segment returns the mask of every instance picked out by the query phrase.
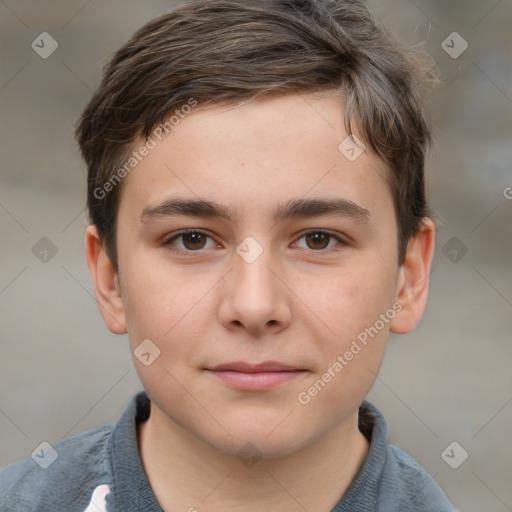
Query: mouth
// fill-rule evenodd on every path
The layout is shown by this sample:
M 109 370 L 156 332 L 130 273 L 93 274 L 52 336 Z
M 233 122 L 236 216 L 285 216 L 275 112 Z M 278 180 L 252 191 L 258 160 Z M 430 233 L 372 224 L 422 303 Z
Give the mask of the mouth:
M 215 378 L 220 380 L 224 384 L 235 389 L 245 391 L 263 391 L 273 389 L 299 377 L 304 375 L 309 372 L 304 369 L 273 361 L 264 362 L 256 365 L 240 361 L 215 366 L 211 368 L 204 369 Z

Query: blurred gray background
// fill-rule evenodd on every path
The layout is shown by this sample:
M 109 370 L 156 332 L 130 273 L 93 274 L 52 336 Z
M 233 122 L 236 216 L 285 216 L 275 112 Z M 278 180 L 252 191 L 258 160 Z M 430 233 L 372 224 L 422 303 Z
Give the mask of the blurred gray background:
M 406 45 L 427 49 L 434 57 L 443 82 L 428 98 L 435 128 L 435 149 L 428 162 L 428 179 L 431 204 L 439 220 L 428 308 L 418 329 L 406 336 L 392 336 L 381 372 L 368 398 L 384 412 L 390 427 L 390 441 L 417 458 L 462 512 L 503 512 L 512 510 L 512 39 L 512 0 L 376 0 L 369 2 L 375 16 L 384 22 Z M 50 443 L 105 422 L 116 421 L 131 396 L 141 388 L 130 357 L 127 337 L 109 333 L 98 311 L 84 253 L 86 172 L 73 138 L 74 123 L 100 81 L 101 71 L 111 54 L 145 22 L 181 2 L 157 0 L 71 0 L 67 1 L 1 0 L 0 5 L 1 40 L 0 95 L 1 136 L 0 191 L 1 266 L 0 271 L 0 466 L 30 454 L 43 440 Z M 43 32 L 48 32 L 59 47 L 44 59 L 30 45 Z M 44 47 L 39 52 L 52 50 L 48 38 Z

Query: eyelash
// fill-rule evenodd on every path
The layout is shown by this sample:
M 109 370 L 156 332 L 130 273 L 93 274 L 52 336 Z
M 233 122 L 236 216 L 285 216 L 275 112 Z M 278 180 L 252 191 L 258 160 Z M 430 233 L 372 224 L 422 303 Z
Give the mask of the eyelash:
M 198 229 L 187 229 L 176 233 L 161 244 L 166 247 L 171 246 L 172 242 L 188 234 L 199 234 L 204 235 L 209 238 L 213 239 L 210 235 L 203 231 Z M 328 231 L 320 229 L 314 229 L 301 234 L 296 240 L 297 241 L 310 234 L 316 234 L 318 233 L 327 235 L 329 238 L 333 238 L 342 245 L 348 245 L 348 242 L 340 237 Z M 203 249 L 193 250 L 184 250 L 174 247 L 170 250 L 178 254 L 190 256 L 192 254 L 196 253 L 200 254 Z M 317 254 L 329 253 L 333 249 L 325 249 L 321 250 L 307 249 Z

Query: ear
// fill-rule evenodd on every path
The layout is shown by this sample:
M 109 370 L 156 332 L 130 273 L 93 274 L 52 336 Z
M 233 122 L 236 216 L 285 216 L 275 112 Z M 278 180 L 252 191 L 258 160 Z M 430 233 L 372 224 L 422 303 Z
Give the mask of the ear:
M 118 277 L 110 260 L 103 247 L 95 225 L 89 225 L 86 231 L 86 253 L 87 263 L 91 274 L 95 289 L 95 293 L 98 306 L 106 325 L 110 331 L 116 334 L 125 334 L 127 330 L 124 312 L 124 308 L 121 297 L 121 291 Z
M 397 284 L 397 294 L 396 299 L 401 303 L 402 308 L 392 321 L 390 325 L 390 331 L 397 334 L 404 334 L 413 330 L 419 323 L 425 310 L 428 294 L 430 269 L 434 252 L 435 238 L 435 224 L 430 218 L 424 218 L 418 233 L 409 241 L 404 262 L 400 269 Z

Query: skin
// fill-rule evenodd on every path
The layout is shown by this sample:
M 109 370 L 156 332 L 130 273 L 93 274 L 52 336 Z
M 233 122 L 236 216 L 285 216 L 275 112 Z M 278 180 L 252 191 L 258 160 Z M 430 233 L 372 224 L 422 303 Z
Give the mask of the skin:
M 397 228 L 392 197 L 383 162 L 367 149 L 352 163 L 337 148 L 348 135 L 343 125 L 343 104 L 338 96 L 324 94 L 256 98 L 237 107 L 194 108 L 124 179 L 118 216 L 119 275 L 115 273 L 93 225 L 86 230 L 87 259 L 103 319 L 112 333 L 128 333 L 132 351 L 148 337 L 161 353 L 148 367 L 133 357 L 137 372 L 152 402 L 150 419 L 138 429 L 140 456 L 153 491 L 164 510 L 232 511 L 260 511 L 331 510 L 350 485 L 368 453 L 368 442 L 357 428 L 358 407 L 371 388 L 379 370 L 389 332 L 406 333 L 415 328 L 423 314 L 428 292 L 428 277 L 434 249 L 434 225 L 428 218 L 409 243 L 404 265 L 398 267 Z M 267 391 L 242 391 L 233 389 L 204 369 L 213 365 L 235 361 L 257 363 L 272 359 L 307 371 L 278 387 Z M 273 208 L 295 198 L 345 198 L 369 211 L 370 222 L 334 215 L 291 218 L 275 223 L 269 215 Z M 233 220 L 184 216 L 162 216 L 141 221 L 142 211 L 171 196 L 211 200 L 235 210 L 239 216 Z M 348 349 L 356 336 L 399 301 L 402 309 L 306 406 L 296 396 L 310 387 Z M 254 262 L 248 264 L 235 250 L 247 236 L 253 237 L 264 250 Z M 201 243 L 182 237 L 165 246 L 170 236 L 186 228 L 199 229 L 207 235 Z M 258 461 L 249 467 L 236 454 L 248 442 L 258 448 Z M 303 235 L 306 230 L 326 230 L 340 237 L 317 240 Z M 189 252 L 179 255 L 173 248 Z

